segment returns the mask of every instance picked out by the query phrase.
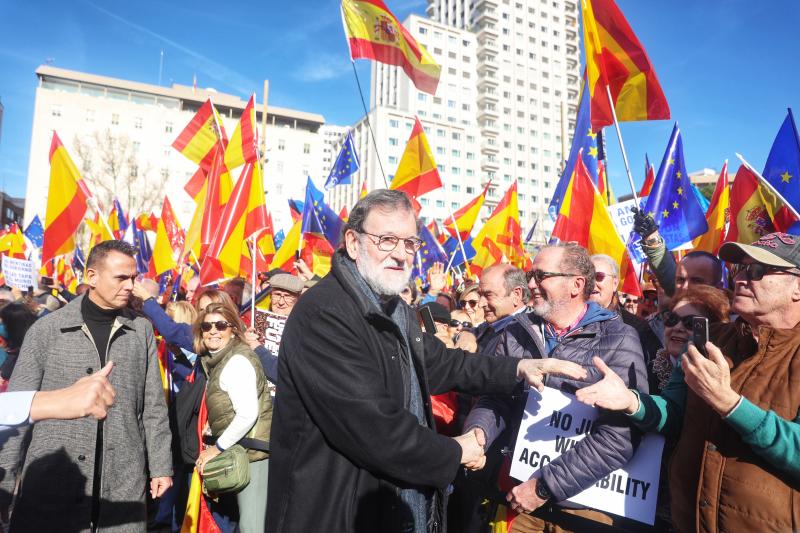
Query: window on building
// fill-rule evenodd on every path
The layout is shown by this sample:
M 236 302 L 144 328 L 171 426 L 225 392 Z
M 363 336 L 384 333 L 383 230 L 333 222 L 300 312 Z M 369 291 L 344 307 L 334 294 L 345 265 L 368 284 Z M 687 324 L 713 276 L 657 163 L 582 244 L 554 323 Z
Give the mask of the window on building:
M 306 154 L 310 154 L 310 144 L 308 143 L 304 143 L 303 148 L 303 153 Z
M 86 110 L 86 114 L 85 121 L 88 123 L 93 123 L 95 120 L 95 111 L 92 109 L 88 109 Z
M 419 92 L 417 96 L 419 101 L 423 102 L 427 101 L 427 94 Z
M 165 133 L 172 133 L 173 131 L 173 123 L 170 121 L 169 121 L 165 123 Z
M 389 139 L 389 145 L 392 146 L 397 146 L 399 145 L 399 141 L 397 138 L 391 137 Z
M 113 113 L 111 116 L 111 124 L 114 125 L 119 125 L 119 114 L 117 113 Z
M 132 146 L 133 151 L 134 153 L 138 153 L 140 149 L 141 145 L 142 144 L 138 141 L 133 141 Z
M 466 159 L 469 160 L 474 160 L 475 158 L 475 154 L 472 152 L 467 152 L 466 155 Z
M 284 162 L 280 161 L 279 160 L 276 164 L 276 169 L 278 173 L 283 173 L 284 169 Z
M 390 127 L 395 128 L 399 127 L 399 121 L 395 119 L 390 119 L 389 123 L 390 125 Z
M 452 140 L 454 140 L 459 141 L 461 138 L 461 134 L 458 132 L 452 132 L 452 136 L 451 134 Z
M 443 155 L 445 154 L 445 150 L 444 147 L 438 146 L 437 145 L 436 151 L 437 155 Z
M 143 120 L 142 117 L 135 117 L 134 120 L 134 128 L 137 129 L 142 129 L 142 124 Z
M 422 198 L 419 200 L 421 205 L 426 206 L 428 206 L 430 202 L 428 198 Z
M 460 168 L 458 167 L 452 167 L 451 170 L 451 174 L 456 175 L 460 175 Z
M 460 192 L 461 188 L 462 187 L 458 184 L 452 184 L 451 187 L 451 191 L 456 193 Z
M 466 172 L 466 176 L 470 177 L 474 176 L 474 170 L 470 169 L 467 169 Z M 469 190 L 468 192 L 470 192 Z
M 278 142 L 278 150 L 280 151 L 284 151 L 285 149 L 285 140 L 283 139 L 279 139 Z
M 461 154 L 460 150 L 454 149 L 451 152 L 452 156 L 455 157 L 460 157 L 461 155 Z
M 442 200 L 436 200 L 435 204 L 437 208 L 444 208 L 445 206 L 445 202 Z
M 445 130 L 441 129 L 436 129 L 437 137 L 445 137 Z

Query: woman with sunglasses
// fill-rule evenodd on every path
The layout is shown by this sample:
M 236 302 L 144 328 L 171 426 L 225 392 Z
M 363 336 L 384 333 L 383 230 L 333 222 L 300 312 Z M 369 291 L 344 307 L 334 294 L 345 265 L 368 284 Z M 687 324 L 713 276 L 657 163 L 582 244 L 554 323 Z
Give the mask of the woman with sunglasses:
M 268 465 L 268 444 L 272 413 L 272 405 L 261 363 L 257 355 L 247 346 L 244 336 L 245 328 L 234 311 L 228 305 L 212 304 L 201 310 L 194 325 L 195 350 L 201 357 L 201 363 L 208 377 L 206 393 L 206 403 L 208 411 L 208 423 L 214 443 L 200 453 L 196 465 L 201 474 L 207 462 L 235 444 L 241 444 L 246 448 L 250 464 L 250 484 L 234 496 L 239 512 L 239 530 L 245 533 L 264 532 L 266 513 Z M 224 494 L 219 497 L 220 511 L 224 514 L 232 503 L 232 494 Z
M 468 317 L 467 321 L 471 323 L 474 328 L 484 322 L 484 311 L 479 305 L 479 293 L 478 295 L 479 284 L 471 280 L 464 282 L 464 286 L 459 289 L 457 294 L 459 307 Z

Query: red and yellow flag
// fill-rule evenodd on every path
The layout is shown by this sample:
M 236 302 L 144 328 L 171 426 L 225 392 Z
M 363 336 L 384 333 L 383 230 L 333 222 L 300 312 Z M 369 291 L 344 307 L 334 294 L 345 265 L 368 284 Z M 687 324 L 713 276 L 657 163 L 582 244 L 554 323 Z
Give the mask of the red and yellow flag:
M 584 28 L 584 40 L 586 51 L 588 79 L 591 97 L 591 122 L 594 132 L 614 122 L 606 88 L 610 90 L 618 121 L 632 121 L 670 119 L 670 112 L 668 104 L 646 52 L 613 0 L 581 0 Z
M 87 201 L 91 196 L 76 167 L 56 133 L 54 131 L 49 154 L 51 168 L 46 211 L 43 241 L 42 258 L 43 263 L 59 255 L 72 252 L 75 247 L 74 236 L 87 210 Z
M 248 102 L 229 142 L 225 151 L 224 161 L 227 168 L 231 170 L 247 162 L 252 163 L 258 159 L 257 146 L 255 103 L 255 95 L 252 94 Z
M 593 184 L 581 157 L 578 157 L 573 175 L 566 191 L 552 235 L 562 241 L 575 242 L 588 249 L 590 254 L 605 254 L 613 258 L 620 267 L 619 290 L 631 294 L 642 295 L 641 287 L 626 248 L 617 231 L 607 210 L 607 204 Z
M 294 224 L 286 235 L 282 244 L 275 254 L 270 265 L 271 269 L 279 268 L 287 272 L 291 272 L 295 269 L 293 264 L 296 259 L 295 253 L 299 250 L 301 235 L 302 219 L 294 220 Z
M 266 208 L 264 201 L 264 191 L 259 163 L 247 163 L 242 172 L 221 215 L 217 230 L 202 261 L 200 274 L 201 284 L 205 285 L 220 280 L 238 276 L 243 270 L 245 274 L 251 265 L 250 253 L 246 241 L 250 236 L 265 228 L 268 224 Z M 246 264 L 242 265 L 244 255 Z
M 210 99 L 200 107 L 195 115 L 171 145 L 190 160 L 198 164 L 205 169 L 209 169 L 213 161 L 213 152 L 219 142 L 222 146 L 223 153 L 227 145 L 227 137 L 221 120 Z
M 405 191 L 413 200 L 430 191 L 443 186 L 442 182 L 435 162 L 420 121 L 416 117 L 414 126 L 395 174 L 390 185 L 390 189 Z
M 362 184 L 359 196 L 359 200 L 363 198 L 368 194 L 366 182 L 366 177 L 362 183 Z
M 87 249 L 87 254 L 90 253 L 93 247 L 103 241 L 110 240 L 114 238 L 100 218 L 99 214 L 95 213 L 93 219 L 85 219 L 84 221 L 90 233 Z
M 452 216 L 447 218 L 443 222 L 445 228 L 453 237 L 457 237 L 457 232 L 460 233 L 461 241 L 466 241 L 469 237 L 485 200 L 486 195 L 491 182 L 490 180 L 486 185 L 481 193 L 467 204 L 456 211 Z
M 7 230 L 0 230 L 0 254 L 13 258 L 22 259 L 26 259 L 26 246 L 22 232 L 16 223 L 12 223 Z
M 168 198 L 166 196 L 163 201 L 161 216 L 157 221 L 156 235 L 150 267 L 151 272 L 155 277 L 165 272 L 176 268 L 180 262 L 185 242 L 185 235 L 176 218 Z
M 224 151 L 220 144 L 214 149 L 214 155 L 210 169 L 207 176 L 205 193 L 203 201 L 197 203 L 197 209 L 202 208 L 202 216 L 200 226 L 200 255 L 204 255 L 220 225 L 223 211 L 231 194 L 233 186 L 230 175 L 223 162 Z
M 472 273 L 479 275 L 482 270 L 497 263 L 506 262 L 521 267 L 525 264 L 525 253 L 522 247 L 521 229 L 520 228 L 517 189 L 517 185 L 515 181 L 498 204 L 489 218 L 473 240 L 473 247 L 478 251 L 472 262 Z
M 349 44 L 351 59 L 363 58 L 370 59 L 391 65 L 402 67 L 417 89 L 434 95 L 440 78 L 441 68 L 424 47 L 420 45 L 400 23 L 381 0 L 342 0 L 341 8 L 345 32 Z
M 758 177 L 745 165 L 741 165 L 736 174 L 730 193 L 730 223 L 724 242 L 737 242 L 749 244 L 758 240 L 761 236 L 776 231 L 785 232 L 795 222 L 795 218 L 791 215 L 780 200 L 766 187 L 760 184 Z
M 650 195 L 655 179 L 654 167 L 650 164 L 649 159 L 646 154 L 646 163 L 645 167 L 646 173 L 645 180 L 639 194 L 640 197 L 646 197 Z
M 727 224 L 729 219 L 730 199 L 730 192 L 727 167 L 727 161 L 725 161 L 720 173 L 709 207 L 706 214 L 706 220 L 708 224 L 708 231 L 694 240 L 693 243 L 695 250 L 705 251 L 710 253 L 716 255 L 724 239 Z

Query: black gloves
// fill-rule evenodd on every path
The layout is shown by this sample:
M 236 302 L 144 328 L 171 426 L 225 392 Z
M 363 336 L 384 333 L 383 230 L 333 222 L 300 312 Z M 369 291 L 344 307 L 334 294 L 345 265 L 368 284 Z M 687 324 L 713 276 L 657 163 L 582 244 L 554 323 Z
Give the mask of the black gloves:
M 659 229 L 659 225 L 655 223 L 654 218 L 636 207 L 632 207 L 633 217 L 634 217 L 633 230 L 640 235 L 640 237 L 644 240 Z

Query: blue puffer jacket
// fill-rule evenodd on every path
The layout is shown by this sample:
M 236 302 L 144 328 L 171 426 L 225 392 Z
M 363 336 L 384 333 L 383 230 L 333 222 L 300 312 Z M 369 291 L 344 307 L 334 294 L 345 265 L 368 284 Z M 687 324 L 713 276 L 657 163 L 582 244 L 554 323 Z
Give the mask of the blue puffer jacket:
M 526 320 L 513 323 L 505 329 L 494 355 L 521 358 L 535 358 L 552 357 L 578 363 L 588 371 L 587 380 L 575 380 L 552 375 L 546 377 L 545 385 L 573 394 L 578 389 L 595 383 L 603 378 L 592 362 L 592 357 L 598 356 L 625 381 L 628 387 L 648 391 L 646 367 L 638 335 L 632 327 L 624 324 L 619 315 L 590 302 L 583 318 L 576 327 L 561 337 L 550 336 L 541 318 L 533 314 L 525 315 Z M 555 501 L 562 501 L 579 493 L 611 472 L 626 464 L 631 458 L 641 438 L 641 433 L 621 414 L 608 412 L 601 415 L 595 424 L 593 432 L 574 447 L 542 468 L 542 476 Z M 465 422 L 465 432 L 475 426 L 482 428 L 487 436 L 487 446 L 509 428 L 504 436 L 513 446 L 527 395 L 522 394 L 511 396 L 482 396 Z

